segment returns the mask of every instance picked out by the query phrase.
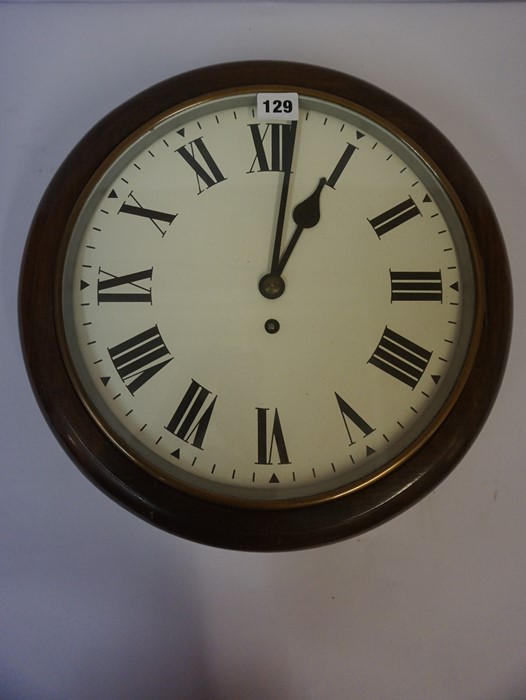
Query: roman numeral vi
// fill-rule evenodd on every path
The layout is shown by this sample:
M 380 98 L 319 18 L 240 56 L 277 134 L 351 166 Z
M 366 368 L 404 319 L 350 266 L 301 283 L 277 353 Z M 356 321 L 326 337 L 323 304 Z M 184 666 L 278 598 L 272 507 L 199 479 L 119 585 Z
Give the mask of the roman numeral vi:
M 277 451 L 279 460 L 279 464 L 290 464 L 284 438 L 284 436 L 278 411 L 275 409 L 272 423 L 272 427 L 269 431 L 268 420 L 268 408 L 256 408 L 257 414 L 257 464 L 268 465 L 273 464 L 272 459 L 274 447 Z

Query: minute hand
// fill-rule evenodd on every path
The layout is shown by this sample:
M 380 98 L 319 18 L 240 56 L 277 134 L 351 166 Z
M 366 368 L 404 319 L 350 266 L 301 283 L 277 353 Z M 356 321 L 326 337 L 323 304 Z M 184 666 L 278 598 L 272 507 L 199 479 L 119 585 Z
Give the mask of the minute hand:
M 327 183 L 326 178 L 320 178 L 319 182 L 313 193 L 294 208 L 292 215 L 296 228 L 289 242 L 280 259 L 275 273 L 281 275 L 304 229 L 316 227 L 320 219 L 320 198 L 321 192 Z

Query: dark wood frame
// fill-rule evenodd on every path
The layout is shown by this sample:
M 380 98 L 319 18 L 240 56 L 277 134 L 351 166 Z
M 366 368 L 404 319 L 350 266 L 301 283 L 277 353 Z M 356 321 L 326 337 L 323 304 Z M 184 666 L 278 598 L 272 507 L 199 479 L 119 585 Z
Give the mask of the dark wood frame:
M 507 357 L 512 325 L 512 296 L 510 275 L 502 237 L 490 204 L 477 179 L 452 145 L 425 119 L 397 99 L 363 81 L 328 69 L 293 63 L 255 61 L 226 64 L 193 71 L 165 81 L 139 94 L 102 119 L 78 144 L 56 174 L 38 207 L 27 242 L 20 282 L 20 329 L 26 363 L 36 396 L 52 429 L 83 472 L 104 492 L 138 516 L 174 534 L 214 546 L 257 551 L 287 550 L 314 546 L 352 536 L 376 526 L 413 504 L 437 485 L 461 459 L 482 427 L 498 392 Z M 349 100 L 376 114 L 412 140 L 436 163 L 455 191 L 472 225 L 483 266 L 483 324 L 479 347 L 469 377 L 453 409 L 430 439 L 402 466 L 366 488 L 325 503 L 292 509 L 244 509 L 201 500 L 163 483 L 132 463 L 104 434 L 89 415 L 73 387 L 62 358 L 56 324 L 56 290 L 53 282 L 61 278 L 59 250 L 69 216 L 84 186 L 109 153 L 143 124 L 178 104 L 207 93 L 229 88 L 261 85 L 290 86 L 319 90 Z

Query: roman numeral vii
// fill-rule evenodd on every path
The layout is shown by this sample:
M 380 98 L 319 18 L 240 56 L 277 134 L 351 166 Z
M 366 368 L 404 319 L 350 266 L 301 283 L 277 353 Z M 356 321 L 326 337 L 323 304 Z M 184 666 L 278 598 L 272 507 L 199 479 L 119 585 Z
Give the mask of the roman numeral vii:
M 212 396 L 210 391 L 193 379 L 190 384 L 166 428 L 172 434 L 199 449 L 203 449 L 203 443 L 215 407 L 217 396 Z

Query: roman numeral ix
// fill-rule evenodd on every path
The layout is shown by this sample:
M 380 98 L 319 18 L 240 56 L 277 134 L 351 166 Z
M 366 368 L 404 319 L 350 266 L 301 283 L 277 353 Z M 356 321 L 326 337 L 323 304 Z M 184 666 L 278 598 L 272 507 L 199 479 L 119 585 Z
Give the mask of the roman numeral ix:
M 146 302 L 151 303 L 152 299 L 151 286 L 147 283 L 152 281 L 153 268 L 124 275 L 118 276 L 103 270 L 99 266 L 99 275 L 106 275 L 106 279 L 98 279 L 97 284 L 97 303 L 114 302 Z

